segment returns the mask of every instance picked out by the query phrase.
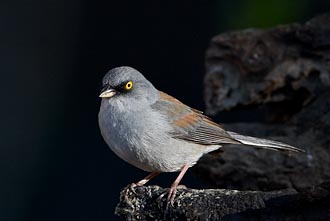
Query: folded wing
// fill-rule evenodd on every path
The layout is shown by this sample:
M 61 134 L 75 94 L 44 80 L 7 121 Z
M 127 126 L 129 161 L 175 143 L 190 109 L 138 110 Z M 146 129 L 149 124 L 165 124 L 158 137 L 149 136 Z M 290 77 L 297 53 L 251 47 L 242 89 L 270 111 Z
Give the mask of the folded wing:
M 282 151 L 288 151 L 303 152 L 299 149 L 281 142 L 241 135 L 234 132 L 226 131 L 218 124 L 214 122 L 200 111 L 193 109 L 167 94 L 163 92 L 160 92 L 160 99 L 151 107 L 161 112 L 167 117 L 173 128 L 171 135 L 175 138 L 203 145 L 212 145 L 233 144 L 241 144 Z

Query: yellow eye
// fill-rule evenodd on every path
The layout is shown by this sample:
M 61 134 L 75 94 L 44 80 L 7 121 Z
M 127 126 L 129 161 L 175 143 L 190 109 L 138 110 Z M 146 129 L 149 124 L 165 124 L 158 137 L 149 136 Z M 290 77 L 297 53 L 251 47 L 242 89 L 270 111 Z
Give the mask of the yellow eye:
M 128 81 L 125 86 L 125 89 L 128 90 L 132 89 L 133 85 L 133 82 L 132 81 Z

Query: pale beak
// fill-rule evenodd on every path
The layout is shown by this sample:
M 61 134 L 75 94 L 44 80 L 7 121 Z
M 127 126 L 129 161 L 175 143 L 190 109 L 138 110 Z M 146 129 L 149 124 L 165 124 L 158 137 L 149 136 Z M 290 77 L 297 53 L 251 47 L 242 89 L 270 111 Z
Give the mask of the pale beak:
M 100 95 L 98 96 L 101 98 L 110 98 L 112 97 L 117 93 L 116 90 L 115 90 L 111 88 L 109 89 L 102 90 Z

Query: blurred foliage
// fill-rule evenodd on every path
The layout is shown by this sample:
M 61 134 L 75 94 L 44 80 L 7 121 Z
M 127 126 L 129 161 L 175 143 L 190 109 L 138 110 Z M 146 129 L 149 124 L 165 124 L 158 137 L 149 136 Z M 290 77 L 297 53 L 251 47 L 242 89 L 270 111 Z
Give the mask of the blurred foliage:
M 307 0 L 276 0 L 269 1 L 257 0 L 251 0 L 247 1 L 243 0 L 234 0 L 236 1 L 219 2 L 215 10 L 216 30 L 219 31 L 223 31 L 229 29 L 233 30 L 237 29 L 250 28 L 254 27 L 257 28 L 265 28 L 275 26 L 280 24 L 284 24 L 294 22 L 299 22 L 304 20 L 311 10 L 310 6 L 317 3 L 317 1 L 312 2 Z M 229 13 L 222 13 L 224 12 L 231 12 Z

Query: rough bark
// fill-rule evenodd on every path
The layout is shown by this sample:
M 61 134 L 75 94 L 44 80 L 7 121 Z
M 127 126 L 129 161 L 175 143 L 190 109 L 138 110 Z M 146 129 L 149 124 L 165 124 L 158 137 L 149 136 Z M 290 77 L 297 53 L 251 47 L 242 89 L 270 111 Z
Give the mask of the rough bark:
M 120 203 L 117 205 L 116 214 L 126 220 L 224 220 L 276 220 L 278 221 L 283 220 L 287 221 L 294 220 L 328 220 L 330 217 L 330 209 L 328 205 L 330 204 L 330 183 L 325 183 L 321 185 L 298 194 L 295 190 L 284 190 L 264 192 L 258 191 L 243 191 L 219 189 L 196 190 L 190 189 L 179 189 L 177 195 L 174 205 L 166 211 L 166 197 L 160 198 L 158 197 L 168 190 L 156 186 L 142 187 L 138 187 L 131 191 L 126 195 L 126 188 L 121 193 Z
M 225 124 L 226 128 L 243 134 L 283 141 L 306 150 L 306 154 L 297 154 L 287 155 L 272 151 L 229 145 L 224 147 L 219 156 L 208 155 L 202 158 L 194 168 L 195 173 L 201 177 L 213 187 L 226 189 L 195 190 L 189 189 L 179 190 L 174 205 L 165 214 L 166 198 L 161 199 L 157 198 L 166 190 L 158 187 L 137 187 L 125 197 L 123 191 L 115 213 L 126 220 L 161 220 L 165 219 L 180 220 L 318 220 L 330 220 L 330 135 L 330 15 L 322 15 L 302 24 L 289 24 L 266 30 L 253 29 L 221 34 L 213 38 L 206 54 L 205 97 L 207 109 L 206 113 L 213 115 L 215 119 L 229 113 L 244 113 L 243 123 Z

